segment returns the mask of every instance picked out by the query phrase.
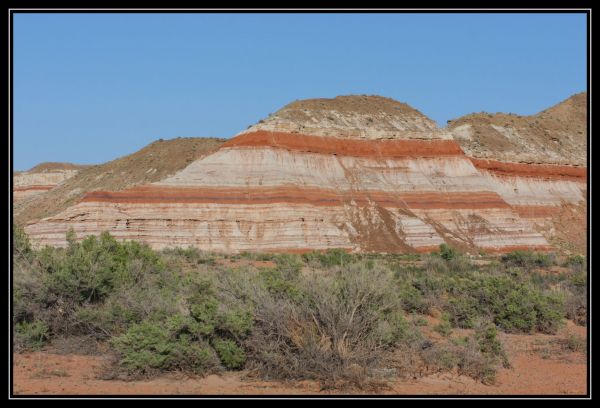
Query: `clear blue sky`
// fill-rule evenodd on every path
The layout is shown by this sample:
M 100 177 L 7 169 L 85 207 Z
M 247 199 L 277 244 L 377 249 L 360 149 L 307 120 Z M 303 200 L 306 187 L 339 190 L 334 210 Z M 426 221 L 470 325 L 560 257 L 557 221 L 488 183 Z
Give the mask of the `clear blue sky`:
M 25 170 L 42 161 L 65 161 L 79 163 L 100 163 L 131 153 L 157 139 L 184 136 L 230 137 L 293 100 L 349 94 L 380 94 L 408 103 L 444 126 L 447 120 L 478 111 L 532 114 L 586 89 L 586 18 L 581 14 L 22 14 L 14 14 L 14 169 Z

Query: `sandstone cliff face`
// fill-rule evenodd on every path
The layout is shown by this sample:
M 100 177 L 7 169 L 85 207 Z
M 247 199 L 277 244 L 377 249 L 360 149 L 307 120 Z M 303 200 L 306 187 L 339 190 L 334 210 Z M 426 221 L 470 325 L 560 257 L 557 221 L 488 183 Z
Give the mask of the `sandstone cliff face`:
M 301 251 L 315 249 L 340 248 L 357 251 L 405 252 L 428 251 L 445 242 L 467 250 L 505 251 L 520 248 L 549 248 L 549 242 L 527 217 L 521 215 L 520 202 L 529 205 L 530 195 L 545 205 L 582 191 L 571 184 L 581 183 L 581 175 L 558 169 L 558 177 L 550 177 L 544 168 L 542 177 L 521 177 L 523 173 L 540 171 L 517 168 L 512 164 L 495 173 L 488 164 L 483 164 L 466 155 L 449 130 L 436 128 L 433 122 L 414 109 L 393 100 L 377 97 L 339 97 L 332 100 L 314 100 L 295 102 L 226 142 L 214 153 L 195 161 L 174 175 L 153 183 L 119 191 L 96 191 L 88 193 L 80 203 L 25 228 L 37 244 L 65 245 L 65 232 L 72 226 L 79 237 L 107 230 L 122 239 L 140 239 L 157 248 L 172 246 L 193 246 L 214 251 Z M 515 170 L 519 173 L 516 187 L 512 186 Z M 508 183 L 497 177 L 511 177 Z

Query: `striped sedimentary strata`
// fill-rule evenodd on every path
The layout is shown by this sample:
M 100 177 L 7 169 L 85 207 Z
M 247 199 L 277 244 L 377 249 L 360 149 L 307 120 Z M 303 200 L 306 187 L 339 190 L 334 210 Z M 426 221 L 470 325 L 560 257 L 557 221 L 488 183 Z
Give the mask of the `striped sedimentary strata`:
M 552 243 L 581 252 L 585 251 L 587 199 L 586 132 L 587 95 L 583 93 L 575 95 L 556 105 L 535 115 L 525 116 L 498 114 L 479 114 L 469 115 L 452 122 L 449 129 L 480 173 L 487 179 L 491 187 L 524 219 L 529 221 Z
M 26 172 L 18 173 L 13 176 L 13 199 L 15 203 L 29 197 L 45 192 L 52 189 L 67 179 L 77 174 L 78 170 L 64 169 L 57 169 L 46 172 Z
M 450 131 L 437 128 L 432 121 L 408 106 L 386 98 L 372 97 L 341 97 L 331 100 L 312 100 L 295 102 L 229 140 L 215 153 L 194 162 L 178 173 L 161 181 L 117 192 L 97 191 L 87 194 L 81 202 L 57 215 L 27 226 L 26 230 L 36 244 L 65 245 L 65 233 L 72 227 L 78 237 L 108 231 L 120 238 L 142 240 L 154 247 L 191 246 L 214 251 L 298 251 L 333 248 L 363 251 L 404 252 L 429 251 L 445 241 L 468 250 L 505 251 L 521 248 L 549 249 L 549 242 L 522 213 L 523 206 L 551 204 L 581 192 L 572 186 L 581 183 L 581 169 L 527 167 L 466 156 Z
M 156 247 L 193 245 L 203 249 L 223 251 L 291 251 L 340 247 L 352 250 L 373 250 L 390 252 L 427 251 L 446 241 L 465 246 L 502 250 L 511 247 L 546 247 L 547 241 L 519 217 L 503 199 L 487 185 L 486 181 L 447 132 L 431 127 L 426 119 L 418 120 L 412 128 L 404 118 L 392 118 L 372 134 L 367 133 L 370 113 L 364 112 L 350 121 L 351 113 L 343 110 L 344 115 L 326 114 L 338 120 L 313 124 L 317 134 L 291 133 L 297 129 L 281 126 L 285 131 L 271 131 L 279 116 L 254 127 L 225 143 L 219 151 L 193 163 L 177 174 L 160 182 L 119 192 L 98 191 L 88 194 L 81 203 L 56 216 L 26 228 L 31 236 L 41 244 L 65 245 L 65 231 L 72 226 L 79 237 L 107 230 L 124 239 L 141 239 Z M 400 115 L 407 109 L 400 104 Z M 282 117 L 294 117 L 288 111 Z M 333 131 L 338 137 L 328 136 Z

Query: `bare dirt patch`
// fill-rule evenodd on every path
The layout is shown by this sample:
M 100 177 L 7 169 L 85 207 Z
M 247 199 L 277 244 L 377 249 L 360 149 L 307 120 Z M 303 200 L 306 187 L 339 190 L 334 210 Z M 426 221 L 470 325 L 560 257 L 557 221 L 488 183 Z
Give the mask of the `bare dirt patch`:
M 573 351 L 559 345 L 570 334 L 586 335 L 586 329 L 568 322 L 566 327 L 556 335 L 542 335 L 502 334 L 500 338 L 508 351 L 511 368 L 500 368 L 494 384 L 486 385 L 469 377 L 451 372 L 432 374 L 420 377 L 390 379 L 377 382 L 375 386 L 363 388 L 323 388 L 319 383 L 312 381 L 265 381 L 253 379 L 249 371 L 230 372 L 202 377 L 194 377 L 178 373 L 172 373 L 148 380 L 138 381 L 102 380 L 103 365 L 109 360 L 107 356 L 61 355 L 46 351 L 14 355 L 14 394 L 19 395 L 133 395 L 137 394 L 158 395 L 326 395 L 352 394 L 357 395 L 381 394 L 392 395 L 514 395 L 584 395 L 586 391 L 586 379 L 587 371 L 585 350 Z M 545 346 L 552 346 L 551 356 L 545 356 L 539 349 Z M 464 335 L 468 331 L 461 331 L 453 335 Z M 436 322 L 436 318 L 430 318 L 430 323 Z

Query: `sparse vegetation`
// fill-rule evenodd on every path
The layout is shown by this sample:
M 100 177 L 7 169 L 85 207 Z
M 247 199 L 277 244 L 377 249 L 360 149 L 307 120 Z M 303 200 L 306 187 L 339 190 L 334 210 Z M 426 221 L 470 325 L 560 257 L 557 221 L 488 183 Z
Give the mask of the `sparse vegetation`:
M 585 325 L 587 284 L 584 259 L 574 258 L 565 261 L 566 273 L 548 276 L 535 271 L 555 262 L 552 256 L 519 252 L 506 255 L 489 265 L 475 266 L 466 255 L 443 245 L 437 253 L 421 256 L 410 255 L 352 254 L 342 250 L 306 253 L 302 255 L 245 253 L 231 256 L 203 252 L 193 248 L 156 251 L 138 242 L 119 242 L 107 233 L 78 242 L 70 233 L 67 248 L 32 249 L 26 235 L 17 228 L 13 231 L 14 284 L 13 291 L 14 350 L 37 349 L 58 338 L 83 336 L 107 343 L 117 359 L 114 370 L 129 376 L 150 376 L 162 371 L 177 370 L 199 374 L 247 368 L 268 378 L 308 379 L 361 382 L 372 370 L 385 369 L 390 353 L 404 349 L 413 362 L 402 369 L 411 371 L 418 360 L 430 370 L 455 370 L 485 382 L 492 382 L 497 366 L 510 364 L 497 336 L 497 331 L 555 333 L 565 316 Z M 430 328 L 423 316 L 437 311 L 442 322 Z M 455 328 L 473 328 L 475 333 L 465 338 L 454 338 Z M 423 335 L 425 329 L 439 332 L 443 339 L 432 343 Z M 580 350 L 581 344 L 574 338 L 567 347 Z M 236 267 L 225 267 L 221 260 L 236 260 Z M 266 261 L 275 266 L 257 266 L 253 263 Z M 422 259 L 422 266 L 411 262 Z

